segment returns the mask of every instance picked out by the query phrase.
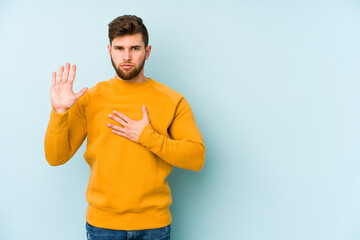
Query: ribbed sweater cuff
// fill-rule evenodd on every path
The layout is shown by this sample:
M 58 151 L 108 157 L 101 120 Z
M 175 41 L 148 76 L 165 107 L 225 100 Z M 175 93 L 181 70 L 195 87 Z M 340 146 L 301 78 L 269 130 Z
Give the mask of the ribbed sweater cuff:
M 62 131 L 68 127 L 68 118 L 69 112 L 67 111 L 63 113 L 56 113 L 53 107 L 50 116 L 49 127 L 52 131 L 56 132 L 60 132 Z
M 158 143 L 158 138 L 159 134 L 156 130 L 152 128 L 151 124 L 147 124 L 141 133 L 138 139 L 138 142 L 149 149 L 155 149 Z

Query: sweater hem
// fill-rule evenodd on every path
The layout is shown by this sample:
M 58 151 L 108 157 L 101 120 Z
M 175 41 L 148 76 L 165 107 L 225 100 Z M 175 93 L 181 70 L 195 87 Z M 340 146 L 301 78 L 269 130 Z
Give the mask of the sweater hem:
M 96 227 L 109 229 L 116 230 L 141 230 L 159 228 L 164 227 L 170 224 L 172 220 L 172 218 L 169 207 L 161 208 L 150 208 L 145 210 L 141 212 L 127 212 L 119 213 L 111 210 L 107 210 L 101 209 L 89 204 L 87 209 L 86 216 L 86 221 L 91 225 Z

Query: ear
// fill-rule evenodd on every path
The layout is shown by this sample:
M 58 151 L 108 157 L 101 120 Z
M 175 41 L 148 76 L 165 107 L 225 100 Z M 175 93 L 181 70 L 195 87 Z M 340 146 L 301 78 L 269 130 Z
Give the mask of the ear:
M 151 45 L 148 45 L 146 48 L 146 54 L 145 59 L 146 61 L 149 57 L 151 50 Z
M 108 51 L 111 56 L 111 47 L 109 43 L 108 45 L 107 48 L 108 46 Z

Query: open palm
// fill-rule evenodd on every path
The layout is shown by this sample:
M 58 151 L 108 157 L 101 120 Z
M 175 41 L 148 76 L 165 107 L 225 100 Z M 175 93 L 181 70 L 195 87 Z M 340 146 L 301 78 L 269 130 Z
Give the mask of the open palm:
M 72 65 L 70 77 L 69 79 L 70 68 L 70 64 L 68 62 L 65 67 L 61 66 L 58 74 L 56 77 L 56 72 L 53 72 L 52 77 L 52 81 L 50 93 L 51 102 L 53 107 L 55 111 L 59 113 L 66 112 L 70 107 L 74 105 L 79 98 L 84 95 L 87 90 L 87 87 L 81 89 L 78 93 L 74 93 L 72 90 L 76 72 L 76 65 Z M 65 68 L 65 73 L 64 71 Z

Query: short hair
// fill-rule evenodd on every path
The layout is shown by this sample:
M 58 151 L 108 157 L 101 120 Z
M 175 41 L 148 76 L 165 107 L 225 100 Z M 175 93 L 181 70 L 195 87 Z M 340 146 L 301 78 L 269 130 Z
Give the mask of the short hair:
M 114 19 L 113 21 L 108 24 L 109 28 L 109 32 L 108 32 L 110 44 L 112 43 L 113 39 L 120 36 L 131 35 L 139 33 L 143 34 L 142 35 L 142 39 L 146 48 L 148 45 L 148 32 L 144 24 L 143 23 L 142 19 L 134 15 L 124 15 Z

